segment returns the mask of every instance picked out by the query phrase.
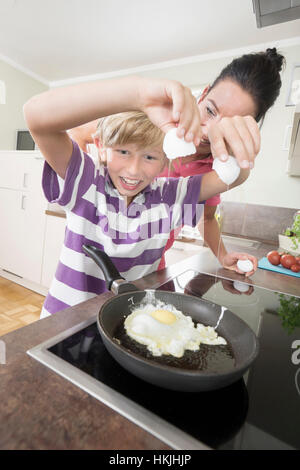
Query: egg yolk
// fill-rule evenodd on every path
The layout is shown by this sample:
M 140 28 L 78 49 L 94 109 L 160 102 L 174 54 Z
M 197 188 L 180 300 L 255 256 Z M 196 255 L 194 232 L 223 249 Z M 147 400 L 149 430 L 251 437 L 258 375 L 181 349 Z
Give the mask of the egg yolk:
M 167 310 L 161 309 L 160 309 L 153 311 L 151 314 L 151 316 L 160 322 L 166 324 L 171 324 L 175 322 L 176 320 L 176 316 L 171 312 Z

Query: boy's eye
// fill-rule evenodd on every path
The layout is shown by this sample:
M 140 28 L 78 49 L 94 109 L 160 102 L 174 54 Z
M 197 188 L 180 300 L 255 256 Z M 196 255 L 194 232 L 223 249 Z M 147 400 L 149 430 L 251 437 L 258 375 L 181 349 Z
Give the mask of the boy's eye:
M 145 155 L 146 160 L 150 160 L 148 161 L 152 160 L 156 160 L 154 159 L 156 158 L 150 155 Z
M 122 155 L 127 155 L 129 152 L 126 150 L 118 149 L 120 150 L 116 150 Z

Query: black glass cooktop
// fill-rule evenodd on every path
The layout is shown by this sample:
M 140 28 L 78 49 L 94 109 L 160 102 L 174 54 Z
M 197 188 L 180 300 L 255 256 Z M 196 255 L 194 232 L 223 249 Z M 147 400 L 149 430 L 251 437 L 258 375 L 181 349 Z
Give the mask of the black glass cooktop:
M 259 338 L 260 350 L 257 359 L 242 379 L 230 386 L 213 392 L 189 393 L 169 391 L 149 384 L 135 377 L 121 367 L 109 354 L 103 344 L 96 323 L 92 323 L 47 349 L 52 354 L 104 384 L 156 416 L 166 421 L 190 436 L 214 449 L 300 449 L 300 348 L 300 298 L 284 295 L 268 290 L 244 285 L 239 285 L 231 281 L 197 273 L 189 270 L 158 289 L 187 293 L 201 297 L 214 303 L 225 306 L 245 321 Z

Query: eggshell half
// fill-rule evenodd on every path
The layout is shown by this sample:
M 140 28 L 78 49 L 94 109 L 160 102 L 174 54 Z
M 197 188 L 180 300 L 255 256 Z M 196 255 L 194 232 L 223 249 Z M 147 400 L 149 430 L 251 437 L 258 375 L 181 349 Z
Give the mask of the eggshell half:
M 177 128 L 173 128 L 165 134 L 163 145 L 163 149 L 168 159 L 174 159 L 180 157 L 182 157 L 196 153 L 196 148 L 193 142 L 186 142 L 183 138 L 179 138 L 176 134 Z
M 235 158 L 231 156 L 229 156 L 227 161 L 223 162 L 219 158 L 215 158 L 212 167 L 213 170 L 215 170 L 219 177 L 225 184 L 229 185 L 233 183 L 238 177 L 240 173 L 240 167 L 239 167 Z

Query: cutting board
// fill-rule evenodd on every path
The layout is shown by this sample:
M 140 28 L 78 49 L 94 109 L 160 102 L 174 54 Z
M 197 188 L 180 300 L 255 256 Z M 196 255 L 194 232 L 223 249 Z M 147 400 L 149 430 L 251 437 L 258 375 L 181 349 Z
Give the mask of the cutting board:
M 280 265 L 276 266 L 271 264 L 266 257 L 263 257 L 263 258 L 259 260 L 258 265 L 259 268 L 268 270 L 280 273 L 285 274 L 296 277 L 300 278 L 300 272 L 296 273 L 295 273 L 289 269 L 287 269 L 283 267 Z

